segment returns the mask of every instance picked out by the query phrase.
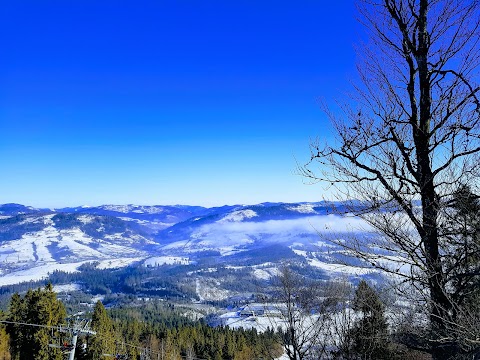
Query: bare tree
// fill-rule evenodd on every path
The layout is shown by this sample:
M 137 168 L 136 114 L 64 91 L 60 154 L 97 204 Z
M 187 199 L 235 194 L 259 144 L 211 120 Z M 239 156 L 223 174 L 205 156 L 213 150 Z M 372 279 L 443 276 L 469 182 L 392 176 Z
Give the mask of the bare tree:
M 330 328 L 331 329 L 330 338 L 331 348 L 329 352 L 329 358 L 337 360 L 346 360 L 355 359 L 355 355 L 352 350 L 353 346 L 353 330 L 355 326 L 356 318 L 351 308 L 351 304 L 353 300 L 353 290 L 351 282 L 347 279 L 338 279 L 327 284 L 327 298 L 326 300 L 329 304 L 330 311 L 332 312 Z
M 319 282 L 314 282 L 300 276 L 291 270 L 288 265 L 283 265 L 280 269 L 280 273 L 276 280 L 276 286 L 277 290 L 274 296 L 275 301 L 279 302 L 278 310 L 285 325 L 282 344 L 289 359 L 294 360 L 321 359 L 327 352 L 327 343 L 326 339 L 330 337 L 330 323 L 331 315 L 326 306 L 321 295 L 321 290 Z
M 376 267 L 403 277 L 425 295 L 429 308 L 432 355 L 434 359 L 444 359 L 461 350 L 456 343 L 454 332 L 461 326 L 455 317 L 455 302 L 450 292 L 451 278 L 445 266 L 452 254 L 452 248 L 445 233 L 449 203 L 459 184 L 478 185 L 480 144 L 480 109 L 478 75 L 480 57 L 479 4 L 478 0 L 364 0 L 359 7 L 363 22 L 370 32 L 370 42 L 361 48 L 358 70 L 361 79 L 349 101 L 341 104 L 341 115 L 327 109 L 336 134 L 336 141 L 327 144 L 313 143 L 311 161 L 301 169 L 304 176 L 331 184 L 336 188 L 340 199 L 359 199 L 361 205 L 352 202 L 350 210 L 363 218 L 383 235 L 384 241 L 379 239 L 376 245 L 398 255 L 394 257 L 373 256 L 356 244 L 348 244 L 356 254 Z M 480 339 L 469 335 L 463 342 L 478 347 Z M 313 167 L 320 163 L 320 169 Z

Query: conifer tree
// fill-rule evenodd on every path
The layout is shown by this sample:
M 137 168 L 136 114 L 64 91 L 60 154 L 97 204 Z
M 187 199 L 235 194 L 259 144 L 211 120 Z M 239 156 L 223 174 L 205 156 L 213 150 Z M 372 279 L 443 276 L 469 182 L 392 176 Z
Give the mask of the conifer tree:
M 129 358 L 136 358 L 140 344 L 141 325 L 140 322 L 135 319 L 127 321 L 126 326 L 123 330 L 124 330 L 123 335 L 124 340 L 125 338 L 125 342 L 131 345 L 125 349 L 127 354 Z
M 39 360 L 62 360 L 62 354 L 60 350 L 49 346 L 54 337 L 59 337 L 59 333 L 54 328 L 64 322 L 66 315 L 66 311 L 62 302 L 58 300 L 51 284 L 47 284 L 44 289 L 28 290 L 23 299 L 18 294 L 14 294 L 10 303 L 10 310 L 9 321 L 20 323 L 43 325 L 47 327 L 38 327 L 26 325 L 13 324 L 8 328 L 11 339 L 11 347 L 13 358 L 19 360 L 30 359 L 33 357 Z
M 223 355 L 225 359 L 230 360 L 234 358 L 235 352 L 235 345 L 231 331 L 227 331 L 224 345 L 222 351 Z
M 449 296 L 452 300 L 452 321 L 449 325 L 452 341 L 450 346 L 458 352 L 464 353 L 466 358 L 470 358 L 471 354 L 479 351 L 480 343 L 464 341 L 465 339 L 480 338 L 480 328 L 478 324 L 478 315 L 480 311 L 480 221 L 478 217 L 480 210 L 480 204 L 479 197 L 467 186 L 461 184 L 452 197 L 451 210 L 445 220 L 444 230 L 446 242 L 450 250 L 450 256 L 444 258 L 444 268 L 450 279 L 447 288 Z
M 354 326 L 352 335 L 353 341 L 353 352 L 359 355 L 362 360 L 381 359 L 392 359 L 392 354 L 390 350 L 389 341 L 388 327 L 385 315 L 385 307 L 377 294 L 363 279 L 359 284 L 356 290 L 353 302 L 353 310 L 358 312 L 362 315 Z
M 113 325 L 112 321 L 108 315 L 105 308 L 99 300 L 95 305 L 94 309 L 91 326 L 96 333 L 96 335 L 90 336 L 87 342 L 87 352 L 89 360 L 97 360 L 104 359 L 103 354 L 115 354 L 115 342 Z
M 13 355 L 13 359 L 18 360 L 21 352 L 22 344 L 24 343 L 24 339 L 26 335 L 24 330 L 24 326 L 16 324 L 8 324 L 8 333 L 10 334 L 11 340 L 10 348 Z M 9 306 L 9 315 L 8 320 L 12 322 L 23 322 L 24 318 L 24 307 L 22 299 L 18 293 L 15 293 L 12 297 Z
M 9 335 L 8 335 L 4 326 L 0 326 L 0 360 L 10 360 L 11 358 L 9 342 L 10 342 Z

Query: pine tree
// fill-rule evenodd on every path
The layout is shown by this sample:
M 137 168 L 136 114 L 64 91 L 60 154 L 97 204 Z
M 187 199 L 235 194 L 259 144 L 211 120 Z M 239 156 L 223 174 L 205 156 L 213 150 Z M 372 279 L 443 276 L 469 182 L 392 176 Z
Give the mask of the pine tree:
M 9 321 L 20 323 L 43 325 L 47 327 L 38 327 L 27 325 L 12 324 L 8 329 L 11 339 L 11 350 L 14 359 L 21 360 L 34 358 L 40 360 L 62 360 L 62 354 L 60 350 L 48 346 L 52 340 L 52 335 L 57 338 L 60 334 L 54 328 L 64 322 L 66 315 L 66 311 L 62 302 L 58 300 L 51 284 L 48 284 L 44 289 L 28 290 L 25 296 L 22 299 L 19 294 L 14 294 L 11 299 Z
M 225 359 L 230 360 L 234 358 L 235 352 L 235 345 L 232 333 L 230 330 L 227 330 L 225 341 L 222 351 Z
M 94 309 L 91 326 L 96 333 L 97 334 L 89 337 L 87 343 L 87 352 L 89 360 L 97 360 L 104 359 L 103 354 L 115 354 L 115 342 L 113 325 L 112 321 L 108 315 L 105 308 L 99 300 L 95 305 Z
M 0 360 L 10 360 L 11 356 L 9 346 L 10 339 L 8 335 L 4 326 L 0 326 Z
M 461 185 L 454 194 L 452 199 L 450 216 L 445 220 L 445 239 L 451 255 L 444 259 L 445 272 L 449 275 L 448 290 L 448 296 L 452 304 L 451 322 L 449 326 L 451 337 L 452 348 L 458 352 L 462 352 L 469 358 L 469 354 L 479 350 L 480 346 L 474 342 L 464 342 L 465 338 L 480 338 L 480 328 L 478 324 L 478 315 L 480 311 L 480 221 L 478 217 L 480 210 L 480 204 L 479 197 L 467 186 Z
M 11 338 L 11 342 L 10 346 L 13 357 L 13 359 L 18 360 L 20 359 L 20 354 L 22 349 L 22 345 L 25 341 L 25 335 L 24 326 L 16 324 L 8 324 L 8 332 Z M 23 322 L 24 318 L 24 311 L 25 307 L 22 299 L 18 293 L 15 293 L 12 297 L 10 301 L 9 308 L 9 315 L 8 320 L 12 322 Z
M 141 326 L 140 322 L 135 319 L 130 319 L 132 320 L 127 321 L 123 334 L 123 338 L 125 339 L 125 343 L 132 345 L 126 348 L 126 352 L 129 358 L 133 358 L 133 359 L 137 357 L 138 349 L 140 345 Z
M 385 307 L 377 294 L 366 282 L 362 280 L 357 287 L 352 307 L 354 311 L 359 312 L 361 317 L 356 323 L 354 327 L 352 336 L 353 340 L 353 352 L 359 355 L 362 360 L 385 359 L 392 359 L 392 354 L 390 348 L 389 342 L 388 325 L 385 316 Z

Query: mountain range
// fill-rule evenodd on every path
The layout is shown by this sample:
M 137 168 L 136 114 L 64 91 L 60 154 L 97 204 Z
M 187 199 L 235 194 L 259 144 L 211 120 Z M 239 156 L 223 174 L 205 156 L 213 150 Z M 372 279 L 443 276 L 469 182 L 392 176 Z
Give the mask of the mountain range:
M 18 204 L 0 204 L 0 285 L 7 285 L 46 278 L 55 271 L 74 273 L 80 271 L 85 264 L 94 264 L 96 269 L 116 269 L 133 266 L 146 268 L 175 267 L 179 276 L 195 278 L 199 298 L 205 298 L 198 289 L 211 272 L 226 268 L 232 276 L 249 276 L 253 279 L 266 280 L 275 275 L 279 264 L 285 261 L 293 261 L 323 277 L 346 276 L 351 278 L 378 277 L 378 273 L 353 257 L 337 243 L 353 235 L 364 240 L 368 246 L 369 237 L 374 236 L 366 224 L 349 214 L 339 215 L 342 204 L 337 204 L 334 212 L 330 203 L 265 203 L 253 205 L 236 205 L 210 208 L 182 205 L 166 206 L 106 205 L 95 207 L 83 206 L 57 209 L 35 208 Z M 221 283 L 216 287 L 221 290 Z

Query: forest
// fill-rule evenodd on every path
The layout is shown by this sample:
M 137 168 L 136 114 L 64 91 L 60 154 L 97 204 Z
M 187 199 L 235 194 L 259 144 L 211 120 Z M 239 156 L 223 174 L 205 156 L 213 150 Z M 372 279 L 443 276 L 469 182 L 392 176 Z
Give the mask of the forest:
M 261 334 L 254 330 L 234 330 L 223 327 L 213 328 L 201 321 L 192 321 L 159 301 L 153 302 L 142 308 L 117 308 L 107 311 L 100 301 L 95 304 L 92 314 L 84 314 L 88 319 L 88 331 L 84 326 L 78 332 L 78 339 L 75 349 L 75 359 L 104 359 L 109 357 L 127 359 L 257 359 L 273 358 L 281 355 L 283 347 L 276 341 L 277 335 L 272 329 Z M 70 354 L 73 349 L 72 340 L 77 325 L 82 322 L 78 317 L 67 319 L 64 305 L 56 296 L 51 285 L 27 291 L 23 297 L 17 293 L 12 296 L 8 311 L 1 314 L 3 323 L 0 329 L 0 359 L 61 359 Z
M 334 327 L 335 334 L 330 330 L 334 324 L 332 314 L 347 314 L 342 312 L 343 301 L 338 291 L 330 289 L 328 298 L 324 297 L 326 289 L 321 289 L 319 293 L 312 292 L 313 285 L 299 287 L 290 281 L 299 279 L 285 267 L 281 280 L 279 299 L 287 304 L 289 310 L 283 314 L 283 321 L 289 325 L 285 328 L 280 326 L 276 329 L 268 327 L 262 333 L 256 330 L 232 329 L 224 326 L 212 327 L 202 320 L 191 320 L 175 310 L 175 306 L 156 300 L 139 307 L 123 306 L 107 310 L 99 300 L 91 313 L 68 317 L 64 304 L 57 297 L 51 284 L 35 290 L 30 289 L 22 296 L 17 293 L 12 296 L 8 311 L 1 314 L 0 341 L 0 359 L 62 359 L 74 352 L 75 358 L 85 360 L 113 357 L 120 359 L 202 359 L 209 360 L 276 359 L 285 352 L 290 359 L 393 359 L 418 358 L 427 354 L 407 349 L 396 339 L 401 334 L 391 332 L 387 323 L 386 308 L 376 291 L 365 282 L 361 282 L 355 291 L 351 306 L 358 316 L 350 315 L 352 320 Z M 316 319 L 309 328 L 303 325 L 311 319 Z M 72 340 L 75 334 L 79 339 Z

